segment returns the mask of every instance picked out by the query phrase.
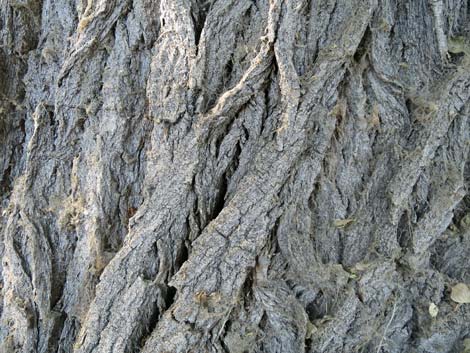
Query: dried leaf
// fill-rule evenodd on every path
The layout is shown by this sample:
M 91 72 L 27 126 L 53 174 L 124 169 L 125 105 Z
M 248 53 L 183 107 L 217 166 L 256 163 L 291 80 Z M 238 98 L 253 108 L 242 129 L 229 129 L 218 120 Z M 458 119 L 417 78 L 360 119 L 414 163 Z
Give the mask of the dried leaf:
M 309 320 L 307 323 L 306 337 L 307 339 L 311 338 L 312 335 L 317 331 L 318 331 L 317 327 L 312 323 Z
M 470 290 L 466 284 L 462 283 L 459 283 L 453 287 L 452 288 L 451 294 L 451 298 L 454 302 L 463 304 L 466 303 L 470 303 Z
M 357 279 L 360 277 L 356 274 L 354 273 L 349 273 L 348 277 L 352 279 Z
M 344 228 L 349 225 L 356 221 L 354 220 L 356 219 L 338 219 L 334 221 L 334 224 L 336 228 Z
M 468 338 L 463 341 L 463 347 L 464 349 L 462 353 L 470 353 L 470 338 Z
M 434 303 L 430 303 L 429 308 L 428 310 L 431 317 L 434 318 L 438 315 L 439 310 L 437 306 Z
M 363 262 L 359 262 L 354 266 L 354 270 L 362 272 L 368 270 L 371 266 L 371 264 L 369 263 Z

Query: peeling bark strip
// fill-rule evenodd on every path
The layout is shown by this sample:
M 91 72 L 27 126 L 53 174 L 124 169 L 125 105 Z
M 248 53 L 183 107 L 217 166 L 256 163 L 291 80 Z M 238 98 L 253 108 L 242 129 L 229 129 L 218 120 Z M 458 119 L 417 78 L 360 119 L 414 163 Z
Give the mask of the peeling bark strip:
M 470 285 L 468 262 L 470 255 L 470 88 L 470 4 L 465 0 L 298 0 L 150 0 L 24 1 L 3 0 L 0 4 L 0 221 L 1 287 L 0 352 L 83 353 L 296 352 L 466 352 L 470 346 L 470 306 L 452 302 L 451 289 L 460 283 Z

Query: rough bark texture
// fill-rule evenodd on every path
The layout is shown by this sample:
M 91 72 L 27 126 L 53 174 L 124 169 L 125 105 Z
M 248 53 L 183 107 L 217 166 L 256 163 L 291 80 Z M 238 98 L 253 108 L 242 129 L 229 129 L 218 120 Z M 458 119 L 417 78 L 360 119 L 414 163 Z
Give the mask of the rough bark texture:
M 225 353 L 288 352 L 468 352 L 470 345 L 470 304 L 455 305 L 448 292 L 455 283 L 470 283 L 470 166 L 469 162 L 470 60 L 470 4 L 465 0 L 86 0 L 0 0 L 0 116 L 1 352 L 149 353 L 218 352 Z M 440 310 L 435 318 L 427 311 L 432 302 Z

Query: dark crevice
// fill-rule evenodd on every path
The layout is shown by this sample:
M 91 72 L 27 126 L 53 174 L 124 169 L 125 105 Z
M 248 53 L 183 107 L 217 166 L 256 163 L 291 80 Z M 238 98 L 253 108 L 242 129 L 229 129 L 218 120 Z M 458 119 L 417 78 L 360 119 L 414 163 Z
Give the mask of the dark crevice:
M 58 346 L 60 342 L 61 332 L 62 332 L 67 315 L 63 312 L 53 312 L 53 315 L 55 315 L 54 319 L 53 326 L 51 333 L 49 337 L 48 346 L 48 352 L 56 352 L 58 348 Z
M 411 244 L 410 222 L 409 217 L 407 212 L 404 212 L 401 217 L 397 228 L 397 240 L 400 246 L 404 249 L 408 248 Z
M 201 26 L 198 24 L 198 20 L 195 17 L 194 13 L 191 12 L 191 18 L 193 22 L 194 26 L 194 33 L 196 49 L 198 49 L 198 46 L 202 30 Z
M 212 212 L 211 219 L 214 219 L 219 215 L 223 208 L 225 203 L 225 198 L 227 191 L 227 186 L 226 173 L 224 173 L 221 178 L 220 182 L 218 186 L 217 195 L 214 201 L 214 204 Z
M 232 76 L 234 69 L 234 64 L 233 53 L 230 58 L 226 63 L 224 67 L 223 81 L 222 86 L 222 90 L 228 89 L 227 88 L 232 80 Z
M 194 203 L 192 212 L 193 214 L 194 224 L 195 222 L 194 227 L 196 229 L 191 229 L 189 225 L 190 225 L 190 223 L 189 219 L 187 219 L 188 229 L 190 229 L 190 234 L 196 233 L 199 234 L 202 228 L 201 223 L 202 225 L 202 216 L 198 206 L 198 200 L 197 197 Z M 194 240 L 193 238 L 189 238 L 190 242 Z M 194 188 L 194 179 L 193 181 L 193 190 Z
M 231 351 L 224 341 L 223 337 L 222 336 L 220 340 L 219 340 L 224 353 L 231 353 Z M 224 326 L 223 331 L 225 333 L 227 333 L 230 328 L 231 324 L 230 320 L 227 320 Z
M 305 343 L 305 352 L 310 352 L 312 348 L 311 345 L 312 347 L 312 339 L 310 338 L 306 338 Z
M 171 286 L 161 286 L 161 298 L 163 299 L 164 305 L 163 307 L 158 304 L 159 300 L 154 303 L 154 307 L 143 329 L 141 336 L 136 338 L 139 340 L 138 349 L 133 351 L 139 352 L 144 346 L 146 342 L 152 333 L 155 329 L 164 311 L 168 310 L 174 302 L 176 297 L 177 289 Z
M 261 132 L 263 132 L 265 123 L 269 116 L 273 114 L 277 106 L 278 101 L 273 102 L 272 99 L 273 92 L 278 92 L 280 89 L 277 79 L 279 71 L 278 65 L 275 59 L 272 62 L 272 68 L 271 74 L 269 77 L 269 81 L 264 90 L 265 95 L 266 113 L 263 119 L 263 124 L 261 127 Z
M 56 142 L 58 139 L 58 122 L 55 117 L 54 111 L 54 107 L 49 105 L 45 105 L 44 108 L 44 113 L 46 121 L 48 121 L 50 130 L 51 140 L 54 141 L 53 144 L 54 148 L 52 149 L 55 150 Z
M 25 123 L 25 119 L 24 118 L 20 120 L 19 124 L 20 130 L 23 135 L 23 141 L 21 142 L 24 142 L 24 140 L 26 133 Z
M 405 101 L 405 105 L 407 109 L 408 114 L 411 115 L 412 110 L 413 112 L 414 107 L 413 102 L 411 98 L 406 98 Z
M 193 23 L 194 27 L 195 43 L 197 49 L 205 23 L 207 15 L 210 9 L 211 1 L 203 0 L 199 0 L 194 3 L 191 12 L 191 16 Z
M 419 340 L 420 336 L 420 322 L 418 313 L 421 309 L 417 309 L 413 304 L 412 307 L 412 316 L 405 327 L 407 328 L 410 333 L 410 340 L 411 342 L 415 342 Z
M 168 286 L 166 290 L 166 292 L 164 296 L 165 306 L 165 310 L 166 310 L 171 307 L 172 304 L 174 303 L 177 291 L 177 289 L 176 288 L 172 286 Z
M 320 319 L 324 317 L 327 315 L 327 311 L 328 303 L 325 295 L 320 291 L 316 297 L 315 300 L 308 304 L 306 308 L 306 311 L 308 315 L 310 321 L 312 321 Z
M 268 328 L 269 330 L 268 324 L 269 326 L 268 319 L 269 321 L 266 311 L 264 311 L 259 322 L 258 327 L 260 328 L 259 332 L 260 331 L 258 335 L 261 336 L 258 342 L 259 346 L 259 350 L 260 352 L 264 352 L 264 344 L 262 338 L 264 336 L 264 332 L 266 332 Z
M 10 177 L 11 175 L 11 165 L 9 165 L 5 170 L 3 173 L 2 177 L 0 180 L 0 194 L 3 195 L 9 195 L 11 190 L 11 183 L 12 181 Z
M 65 273 L 59 273 L 58 268 L 60 267 L 53 258 L 52 274 L 51 275 L 53 286 L 51 286 L 50 301 L 50 308 L 57 308 L 61 303 L 60 301 L 62 297 L 65 284 Z
M 148 323 L 144 326 L 141 337 L 137 337 L 138 341 L 138 345 L 139 349 L 135 350 L 130 350 L 128 351 L 140 352 L 143 347 L 153 331 L 154 331 L 155 327 L 156 327 L 161 315 L 156 303 L 155 304 L 151 314 L 148 318 Z M 165 297 L 165 303 L 166 301 L 166 295 Z
M 369 50 L 369 44 L 371 43 L 372 35 L 370 28 L 368 26 L 365 31 L 363 36 L 355 52 L 353 57 L 356 62 L 359 63 L 364 56 Z
M 241 289 L 240 295 L 242 296 L 242 301 L 244 305 L 244 310 L 249 311 L 248 305 L 253 299 L 253 290 L 255 274 L 255 269 L 253 268 L 251 269 L 250 269 L 245 279 L 245 281 Z
M 465 222 L 468 217 L 470 213 L 470 193 L 467 193 L 454 210 L 453 225 L 461 225 L 463 220 Z M 468 158 L 464 166 L 463 175 L 465 188 L 468 190 L 470 189 L 470 158 Z M 468 223 L 467 226 L 470 226 Z
M 238 168 L 239 160 L 242 150 L 242 148 L 239 141 L 231 152 L 229 157 L 231 160 L 225 169 L 220 171 L 224 173 L 214 182 L 215 194 L 214 198 L 211 201 L 211 206 L 209 212 L 208 222 L 207 223 L 216 218 L 222 210 L 227 200 L 228 185 L 232 176 Z M 226 130 L 224 134 L 216 141 L 216 151 L 215 153 L 218 159 L 227 158 L 224 156 L 220 156 L 220 147 L 223 142 L 224 138 L 228 132 L 235 128 L 236 120 L 234 120 Z
M 181 247 L 179 249 L 175 262 L 175 271 L 178 271 L 184 263 L 185 262 L 186 262 L 189 256 L 189 251 L 187 246 L 183 243 Z

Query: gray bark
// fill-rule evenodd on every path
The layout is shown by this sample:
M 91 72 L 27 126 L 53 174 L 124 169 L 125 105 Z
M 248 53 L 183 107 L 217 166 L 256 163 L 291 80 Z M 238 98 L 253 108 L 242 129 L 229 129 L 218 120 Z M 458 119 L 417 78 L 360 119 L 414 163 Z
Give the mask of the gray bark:
M 0 179 L 1 289 L 0 352 L 120 353 L 211 352 L 232 353 L 283 352 L 468 352 L 470 348 L 470 304 L 456 305 L 449 295 L 455 283 L 470 283 L 470 137 L 470 4 L 465 0 L 86 0 L 0 0 Z M 435 318 L 429 311 L 431 303 L 440 310 Z

